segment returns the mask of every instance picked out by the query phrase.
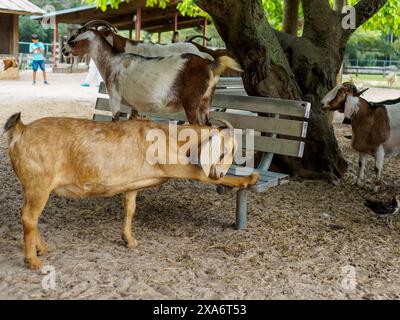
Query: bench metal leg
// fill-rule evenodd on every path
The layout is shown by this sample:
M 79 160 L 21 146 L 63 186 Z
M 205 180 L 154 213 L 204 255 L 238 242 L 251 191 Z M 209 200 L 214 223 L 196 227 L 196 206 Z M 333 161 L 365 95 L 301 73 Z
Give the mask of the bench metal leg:
M 248 190 L 246 189 L 242 189 L 238 191 L 237 191 L 236 212 L 236 229 L 241 230 L 246 228 L 247 222 L 247 208 Z

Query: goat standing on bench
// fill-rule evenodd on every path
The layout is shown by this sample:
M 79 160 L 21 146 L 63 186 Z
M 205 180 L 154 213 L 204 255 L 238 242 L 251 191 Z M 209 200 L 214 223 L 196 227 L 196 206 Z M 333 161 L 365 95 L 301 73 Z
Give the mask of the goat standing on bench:
M 359 91 L 354 84 L 348 82 L 337 86 L 326 95 L 322 101 L 323 106 L 323 110 L 344 112 L 346 118 L 351 119 L 352 130 L 353 132 L 351 146 L 359 153 L 359 171 L 356 183 L 359 187 L 363 185 L 364 175 L 367 156 L 370 155 L 374 157 L 375 163 L 376 183 L 379 183 L 381 179 L 381 172 L 385 155 L 397 156 L 400 152 L 400 104 L 380 104 L 369 102 L 359 96 L 368 89 Z
M 62 50 L 65 55 L 72 54 L 76 56 L 81 56 L 88 54 L 95 62 L 105 82 L 110 98 L 110 107 L 114 120 L 118 120 L 122 104 L 136 111 L 152 113 L 178 112 L 184 109 L 186 113 L 188 121 L 192 124 L 210 125 L 209 114 L 213 94 L 220 75 L 228 68 L 242 71 L 234 59 L 224 56 L 212 61 L 191 54 L 171 55 L 173 56 L 151 58 L 134 54 L 118 53 L 104 38 L 97 30 L 88 30 L 83 33 L 74 34 L 68 41 L 67 46 Z
M 254 173 L 246 177 L 224 176 L 232 164 L 237 144 L 233 127 L 216 129 L 202 126 L 176 126 L 172 133 L 169 125 L 145 120 L 138 120 L 115 122 L 99 122 L 82 119 L 60 118 L 46 118 L 35 121 L 28 125 L 22 124 L 20 113 L 10 117 L 4 127 L 7 138 L 12 167 L 18 177 L 24 192 L 24 203 L 22 211 L 22 222 L 24 231 L 25 257 L 31 269 L 40 269 L 43 265 L 36 253 L 43 254 L 47 252 L 47 248 L 37 228 L 38 220 L 52 192 L 62 196 L 77 198 L 96 196 L 108 197 L 124 193 L 125 218 L 122 236 L 128 248 L 133 248 L 136 244 L 131 227 L 136 205 L 136 195 L 139 190 L 160 185 L 172 178 L 191 179 L 207 183 L 243 188 L 256 183 L 259 176 Z M 153 137 L 157 138 L 162 136 L 166 141 L 155 140 L 166 149 L 151 148 L 155 143 Z M 193 155 L 199 159 L 200 165 L 191 164 L 190 159 Z M 182 141 L 176 137 L 187 137 L 191 139 Z M 174 159 L 165 161 L 161 159 Z

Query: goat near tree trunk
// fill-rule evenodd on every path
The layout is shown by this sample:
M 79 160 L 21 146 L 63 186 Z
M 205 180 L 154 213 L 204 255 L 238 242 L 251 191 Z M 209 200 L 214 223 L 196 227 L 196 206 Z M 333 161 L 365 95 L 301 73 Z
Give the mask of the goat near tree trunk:
M 343 112 L 347 119 L 351 119 L 352 130 L 353 134 L 352 139 L 352 148 L 359 153 L 359 173 L 357 179 L 357 186 L 363 186 L 364 182 L 366 161 L 368 155 L 374 156 L 375 162 L 376 183 L 379 184 L 381 179 L 381 172 L 385 155 L 397 156 L 400 152 L 400 102 L 396 104 L 396 100 L 379 103 L 371 103 L 360 97 L 368 88 L 358 91 L 354 84 L 348 82 L 337 86 L 328 93 L 322 101 L 324 105 L 322 110 L 334 112 L 335 111 Z
M 275 157 L 274 165 L 287 171 L 293 175 L 305 178 L 327 179 L 333 181 L 341 177 L 347 169 L 347 164 L 342 155 L 333 132 L 333 128 L 328 125 L 326 114 L 321 111 L 321 100 L 326 93 L 336 86 L 336 78 L 343 60 L 346 44 L 354 30 L 346 30 L 342 28 L 342 21 L 345 15 L 334 11 L 327 0 L 302 0 L 304 16 L 304 29 L 301 37 L 275 30 L 268 22 L 261 1 L 235 0 L 195 0 L 196 4 L 210 14 L 220 35 L 226 44 L 228 53 L 236 58 L 244 70 L 243 77 L 244 86 L 249 95 L 274 97 L 299 100 L 307 99 L 313 103 L 304 157 L 300 159 L 285 157 Z M 388 0 L 361 0 L 355 5 L 357 29 L 383 7 Z

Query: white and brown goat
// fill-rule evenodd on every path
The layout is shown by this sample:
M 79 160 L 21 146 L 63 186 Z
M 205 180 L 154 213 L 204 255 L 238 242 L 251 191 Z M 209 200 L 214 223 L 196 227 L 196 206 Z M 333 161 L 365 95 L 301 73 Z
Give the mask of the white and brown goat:
M 370 155 L 374 157 L 375 163 L 376 183 L 379 183 L 381 178 L 381 172 L 385 155 L 393 156 L 400 153 L 400 103 L 396 104 L 375 103 L 369 102 L 361 97 L 361 94 L 368 89 L 364 89 L 359 92 L 354 84 L 348 82 L 337 86 L 328 93 L 322 101 L 323 106 L 323 110 L 344 112 L 346 118 L 351 119 L 352 131 L 352 148 L 359 153 L 359 171 L 357 179 L 357 185 L 362 186 L 365 174 L 365 168 L 367 156 Z
M 235 60 L 227 56 L 223 56 L 211 61 L 189 53 L 162 57 L 146 57 L 134 54 L 118 53 L 97 30 L 88 30 L 82 33 L 75 34 L 69 39 L 66 48 L 62 51 L 67 55 L 71 54 L 81 56 L 88 54 L 95 62 L 106 85 L 110 98 L 110 106 L 114 119 L 118 121 L 121 105 L 127 106 L 134 112 L 162 113 L 169 112 L 177 112 L 185 110 L 188 121 L 192 124 L 209 124 L 209 112 L 215 88 L 221 74 L 228 68 L 240 71 L 240 67 Z
M 20 113 L 10 117 L 4 127 L 7 138 L 11 163 L 24 191 L 24 201 L 22 212 L 26 261 L 31 269 L 41 269 L 42 263 L 36 255 L 47 253 L 47 248 L 37 228 L 39 218 L 52 192 L 62 196 L 77 198 L 96 196 L 107 197 L 124 193 L 125 217 L 122 236 L 129 249 L 137 245 L 130 226 L 135 212 L 136 195 L 139 190 L 160 185 L 172 178 L 191 179 L 207 183 L 224 185 L 243 188 L 256 183 L 258 179 L 257 173 L 244 177 L 224 176 L 232 163 L 237 144 L 233 128 L 219 129 L 194 125 L 176 126 L 173 133 L 180 137 L 186 137 L 194 132 L 201 139 L 171 140 L 170 125 L 144 120 L 137 120 L 118 122 L 98 122 L 82 119 L 60 118 L 44 118 L 33 122 L 28 125 L 22 124 Z M 175 154 L 176 160 L 164 162 L 153 162 L 152 156 L 148 156 L 152 146 L 154 134 L 161 132 L 166 139 L 166 149 L 158 150 L 157 157 L 165 158 Z M 218 157 L 203 157 L 204 152 L 209 152 L 214 137 L 223 141 L 216 145 L 220 153 Z M 190 161 L 196 153 L 199 166 Z

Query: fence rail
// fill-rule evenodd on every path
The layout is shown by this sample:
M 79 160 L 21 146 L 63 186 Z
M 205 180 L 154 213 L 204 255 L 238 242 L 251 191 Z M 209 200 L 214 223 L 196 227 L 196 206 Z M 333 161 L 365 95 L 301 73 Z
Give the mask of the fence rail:
M 394 60 L 357 60 L 351 59 L 349 60 L 345 60 L 344 65 L 344 73 L 347 74 L 351 73 L 352 74 L 377 74 L 386 75 L 392 72 L 400 72 L 400 61 Z

